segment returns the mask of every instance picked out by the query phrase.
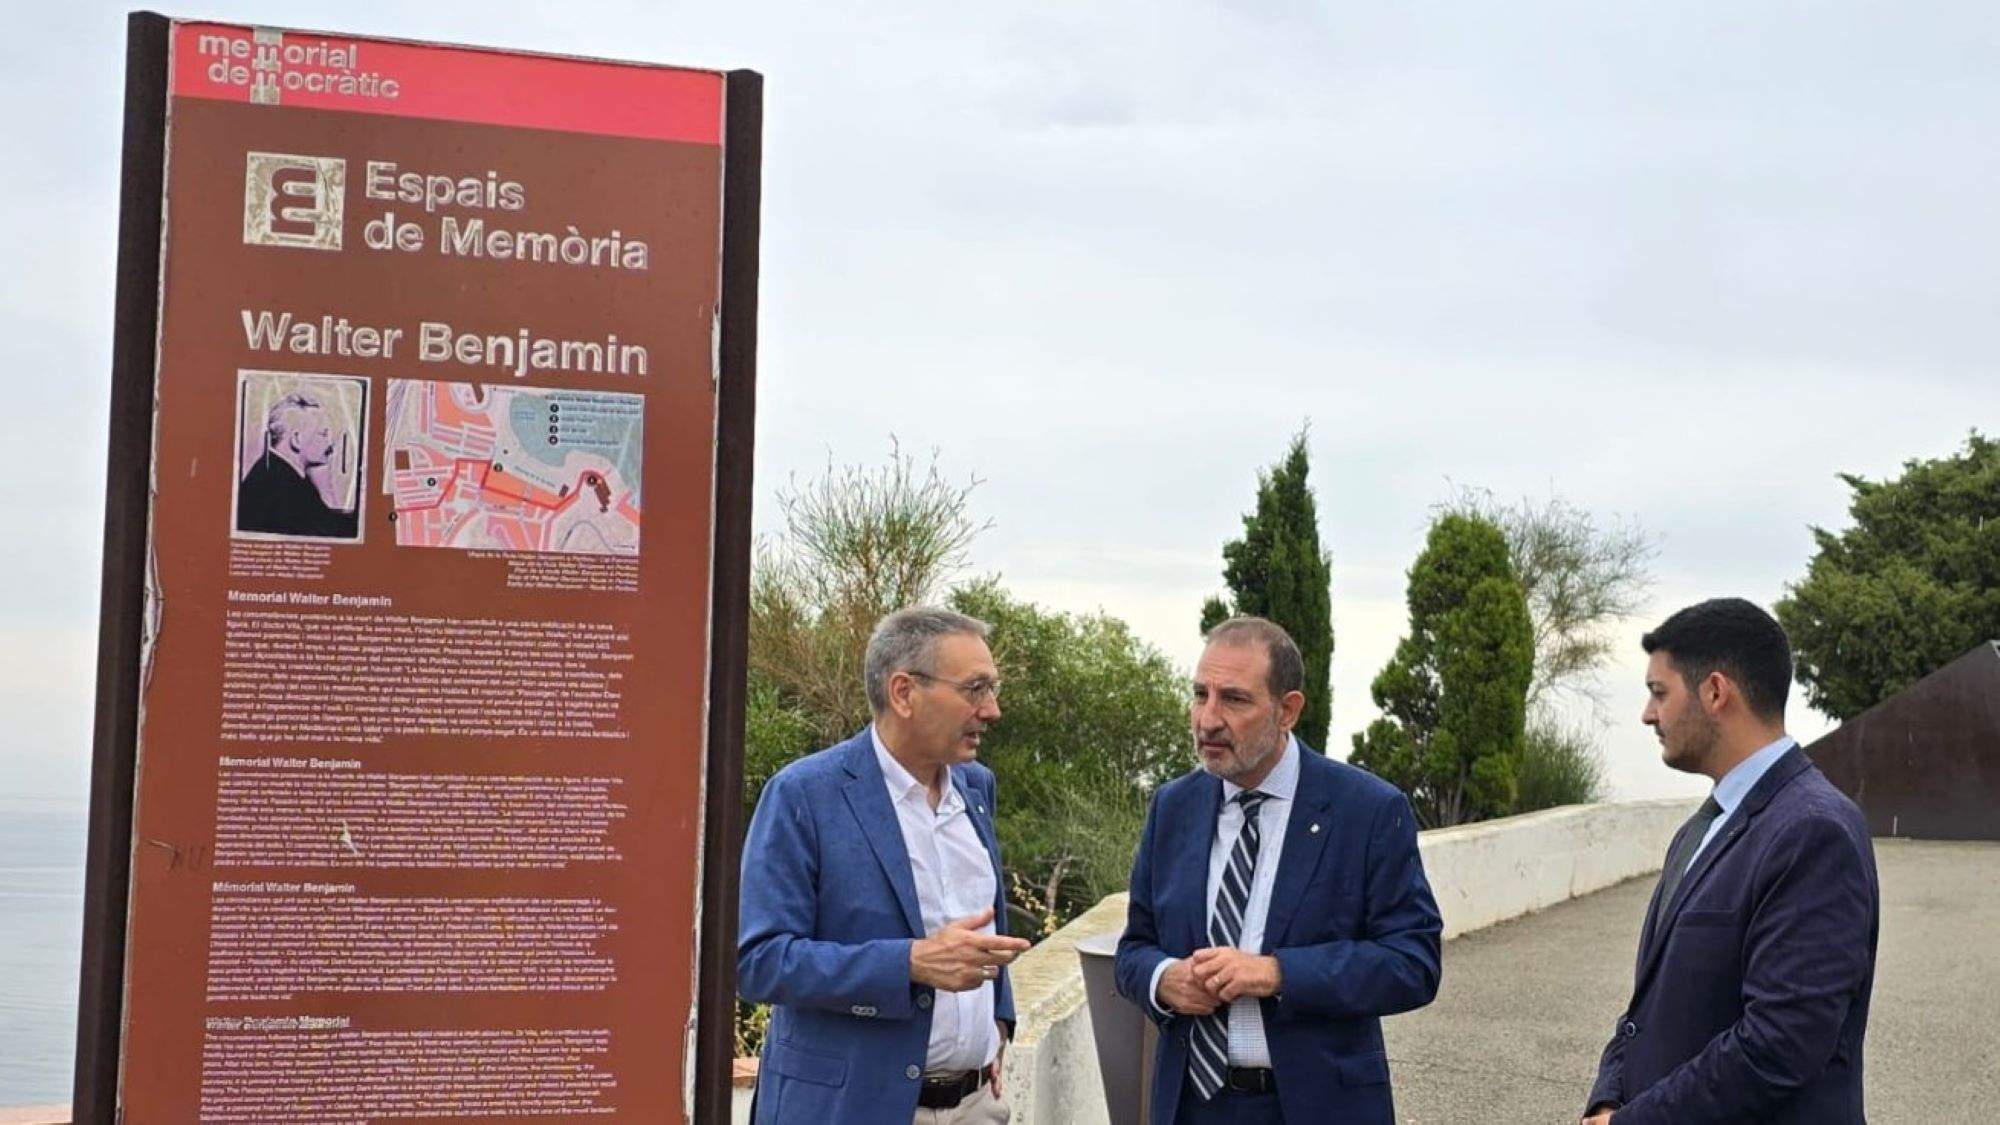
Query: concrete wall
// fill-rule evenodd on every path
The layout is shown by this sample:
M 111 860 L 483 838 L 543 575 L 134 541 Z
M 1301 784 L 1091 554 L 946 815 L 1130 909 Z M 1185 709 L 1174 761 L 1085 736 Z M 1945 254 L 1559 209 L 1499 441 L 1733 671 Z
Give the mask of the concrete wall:
M 1444 937 L 1449 938 L 1604 888 L 1634 876 L 1658 871 L 1673 833 L 1700 802 L 1679 798 L 1567 807 L 1419 834 L 1425 869 L 1444 918 Z
M 1076 943 L 1091 935 L 1123 931 L 1127 896 L 1119 893 L 1106 899 L 1022 955 L 1010 969 L 1018 1015 L 1016 1035 L 1003 1060 L 1003 1090 L 1013 1112 L 1012 1125 L 1047 1125 L 1054 1122 L 1101 1125 L 1108 1121 Z

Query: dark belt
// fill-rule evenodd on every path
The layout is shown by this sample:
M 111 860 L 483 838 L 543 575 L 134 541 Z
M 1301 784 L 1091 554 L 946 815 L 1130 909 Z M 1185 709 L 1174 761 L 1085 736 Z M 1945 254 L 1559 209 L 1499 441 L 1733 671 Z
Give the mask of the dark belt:
M 923 1079 L 917 1103 L 919 1108 L 940 1109 L 955 1108 L 968 1096 L 983 1087 L 986 1079 L 984 1068 L 939 1076 L 927 1076 Z
M 1232 1067 L 1227 1068 L 1223 1085 L 1224 1089 L 1248 1093 L 1265 1093 L 1274 1092 L 1276 1088 L 1273 1070 L 1268 1068 Z

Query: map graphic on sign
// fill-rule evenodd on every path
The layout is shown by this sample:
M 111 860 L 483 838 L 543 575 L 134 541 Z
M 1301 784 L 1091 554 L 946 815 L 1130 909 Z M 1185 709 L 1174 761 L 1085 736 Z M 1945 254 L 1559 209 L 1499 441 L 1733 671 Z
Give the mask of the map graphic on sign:
M 391 379 L 387 391 L 384 488 L 392 500 L 396 544 L 408 546 L 552 553 L 638 555 L 641 518 L 640 478 L 644 399 L 636 394 Z

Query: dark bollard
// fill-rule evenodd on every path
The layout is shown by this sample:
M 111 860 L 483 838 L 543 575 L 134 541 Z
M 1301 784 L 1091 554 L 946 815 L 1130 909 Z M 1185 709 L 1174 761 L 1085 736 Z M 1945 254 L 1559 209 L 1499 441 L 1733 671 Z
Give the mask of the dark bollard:
M 1077 942 L 1099 1066 L 1111 1125 L 1143 1125 L 1149 1105 L 1158 1028 L 1135 1006 L 1116 993 L 1114 959 L 1119 933 L 1114 931 L 1085 938 Z

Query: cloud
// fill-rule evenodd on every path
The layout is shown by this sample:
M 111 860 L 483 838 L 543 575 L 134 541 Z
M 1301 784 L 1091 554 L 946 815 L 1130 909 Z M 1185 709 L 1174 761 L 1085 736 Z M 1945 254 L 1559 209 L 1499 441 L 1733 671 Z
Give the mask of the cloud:
M 995 521 L 974 561 L 1060 609 L 1107 608 L 1186 661 L 1199 598 L 1220 588 L 1220 547 L 1251 502 L 1256 474 L 1309 415 L 1323 530 L 1335 561 L 1337 732 L 1366 722 L 1366 685 L 1401 633 L 1401 578 L 1449 481 L 1533 496 L 1555 491 L 1595 512 L 1633 514 L 1662 537 L 1660 606 L 1728 590 L 1775 598 L 1808 557 L 1807 524 L 1842 522 L 1841 469 L 1882 476 L 1908 457 L 1941 455 L 1994 415 L 1990 351 L 2000 230 L 1986 196 L 2000 156 L 1985 140 L 2000 94 L 1990 62 L 2000 29 L 1981 6 L 1683 4 L 1639 11 L 1566 0 L 1361 6 L 1119 1 L 995 9 L 909 4 L 853 12 L 812 5 L 291 5 L 282 23 L 578 53 L 760 68 L 768 75 L 758 473 L 761 528 L 774 484 L 838 460 L 880 462 L 891 434 L 985 480 L 976 501 Z M 20 106 L 0 180 L 0 386 L 0 495 L 18 537 L 0 561 L 0 627 L 8 640 L 94 628 L 117 181 L 122 10 L 102 4 L 29 8 L 0 55 L 0 94 Z M 44 712 L 31 745 L 72 761 L 83 753 L 82 723 Z M 87 708 L 89 665 L 70 663 L 49 697 Z M 1648 784 L 1647 746 L 1621 743 L 1633 786 Z M 273 19 L 264 6 L 223 1 L 216 19 Z

